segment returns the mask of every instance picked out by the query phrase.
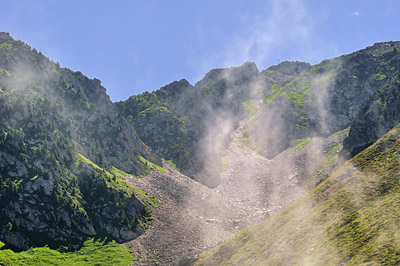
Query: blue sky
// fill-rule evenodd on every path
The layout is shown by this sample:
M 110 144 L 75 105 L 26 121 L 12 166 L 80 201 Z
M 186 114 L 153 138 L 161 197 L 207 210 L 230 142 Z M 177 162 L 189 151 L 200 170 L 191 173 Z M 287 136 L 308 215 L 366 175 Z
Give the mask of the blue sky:
M 400 40 L 400 1 L 396 0 L 334 0 L 323 1 L 317 0 L 201 0 L 186 1 L 182 0 L 119 1 L 91 0 L 82 1 L 74 0 L 67 1 L 55 0 L 0 0 L 0 31 L 7 31 L 16 39 L 22 40 L 61 65 L 83 73 L 91 78 L 99 78 L 114 102 L 145 91 L 153 91 L 175 80 L 186 78 L 193 84 L 203 77 L 210 69 L 224 67 L 241 65 L 244 61 L 254 61 L 261 70 L 284 60 L 306 61 L 315 64 L 324 59 L 355 51 L 380 41 Z

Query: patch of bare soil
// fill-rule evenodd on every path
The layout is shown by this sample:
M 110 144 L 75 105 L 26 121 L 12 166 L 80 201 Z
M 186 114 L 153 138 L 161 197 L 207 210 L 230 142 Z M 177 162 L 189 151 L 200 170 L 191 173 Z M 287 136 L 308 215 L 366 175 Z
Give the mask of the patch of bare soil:
M 216 246 L 237 232 L 244 228 L 267 218 L 295 201 L 306 193 L 304 186 L 307 176 L 311 175 L 323 159 L 329 147 L 333 145 L 331 138 L 314 138 L 305 148 L 299 151 L 295 149 L 289 149 L 271 160 L 265 158 L 246 148 L 238 147 L 233 140 L 224 159 L 229 163 L 229 168 L 222 173 L 223 183 L 216 188 L 211 189 L 183 175 L 171 165 L 165 162 L 164 167 L 168 172 L 164 173 L 154 171 L 142 179 L 127 178 L 129 183 L 154 196 L 162 202 L 162 206 L 152 209 L 154 220 L 145 233 L 136 239 L 126 243 L 139 258 L 132 265 L 178 265 L 182 258 L 192 258 L 201 253 Z M 234 139 L 240 132 L 240 128 L 234 133 Z

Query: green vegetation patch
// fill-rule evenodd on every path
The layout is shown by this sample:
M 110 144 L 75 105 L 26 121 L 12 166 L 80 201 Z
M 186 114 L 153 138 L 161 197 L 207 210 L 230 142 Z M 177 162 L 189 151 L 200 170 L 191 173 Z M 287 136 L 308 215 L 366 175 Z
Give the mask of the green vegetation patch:
M 267 72 L 268 73 L 272 75 L 273 74 L 277 71 L 276 70 L 270 69 L 268 69 Z
M 162 205 L 162 203 L 156 198 L 141 190 L 140 189 L 129 185 L 132 190 L 138 195 L 140 195 L 146 198 L 148 198 L 149 202 L 153 207 L 157 207 Z
M 249 120 L 252 117 L 257 113 L 258 100 L 251 99 L 249 100 L 245 100 L 247 101 L 243 102 L 243 106 L 247 114 L 245 120 Z
M 161 167 L 147 160 L 141 156 L 139 156 L 140 160 L 147 166 L 147 170 L 145 175 L 146 175 L 152 170 L 156 170 L 163 173 L 166 173 L 167 171 Z
M 261 138 L 257 139 L 250 135 L 249 134 L 250 127 L 248 127 L 243 130 L 242 135 L 242 136 L 236 139 L 236 145 L 243 148 L 247 148 L 257 153 L 261 153 L 260 152 L 268 143 L 271 139 L 269 135 L 263 135 Z
M 376 79 L 378 80 L 382 80 L 386 78 L 387 76 L 381 72 L 380 72 L 376 74 Z
M 314 172 L 314 174 L 311 180 L 311 183 L 315 182 L 315 180 L 318 184 L 328 177 L 331 172 L 337 161 L 339 156 L 339 152 L 341 151 L 343 147 L 343 143 L 341 142 L 331 148 L 326 155 L 324 159 L 318 166 Z
M 11 75 L 12 74 L 8 71 L 4 69 L 0 68 L 0 75 L 7 75 L 5 76 L 10 77 Z
M 221 159 L 221 163 L 222 167 L 221 172 L 222 173 L 229 169 L 230 165 L 229 161 L 225 158 L 227 157 L 222 157 Z
M 311 142 L 312 138 L 311 137 L 307 137 L 302 139 L 298 139 L 296 140 L 300 142 L 294 147 L 295 149 L 300 151 L 301 150 Z
M 78 154 L 83 163 L 88 164 L 101 171 L 106 174 L 105 182 L 108 187 L 115 189 L 124 193 L 127 195 L 131 196 L 133 192 L 138 195 L 143 196 L 147 201 L 141 201 L 146 207 L 148 203 L 154 207 L 157 207 L 162 204 L 159 200 L 143 191 L 138 188 L 129 185 L 126 181 L 120 174 L 123 176 L 132 176 L 114 167 L 113 168 L 113 174 L 102 168 L 97 165 L 87 158 L 81 154 Z M 141 160 L 148 163 L 148 169 L 157 170 L 157 165 L 153 164 L 142 157 L 140 157 Z M 166 169 L 160 168 L 164 171 Z
M 1 44 L 0 45 L 0 49 L 4 49 L 11 50 L 13 47 L 11 43 L 3 43 Z
M 95 168 L 103 171 L 103 168 L 100 167 L 96 164 L 81 154 L 79 152 L 78 155 L 80 159 L 84 164 L 88 164 L 94 167 Z M 111 175 L 110 173 L 106 172 L 107 173 L 110 175 Z
M 134 175 L 130 174 L 127 173 L 113 166 L 112 165 L 112 170 L 111 170 L 114 175 L 116 174 L 121 175 L 127 177 L 132 176 L 136 177 Z
M 309 80 L 305 82 L 299 83 L 294 90 L 289 91 L 285 93 L 290 101 L 295 106 L 296 110 L 296 111 L 292 113 L 294 114 L 297 120 L 296 127 L 299 128 L 305 128 L 309 126 L 308 119 L 306 115 L 305 107 L 305 103 L 307 95 L 307 94 L 312 88 L 312 84 Z
M 0 263 L 5 266 L 15 266 L 48 265 L 73 266 L 71 265 L 94 266 L 106 266 L 110 265 L 125 266 L 132 265 L 132 262 L 136 257 L 130 253 L 130 248 L 122 246 L 113 241 L 108 242 L 106 239 L 100 240 L 88 239 L 80 250 L 72 252 L 66 252 L 62 253 L 56 250 L 53 250 L 48 247 L 42 247 L 32 248 L 26 251 L 17 252 L 7 249 L 0 249 Z M 0 248 L 4 245 L 0 240 Z
M 166 160 L 167 164 L 168 163 L 176 168 L 177 168 L 176 164 L 171 161 L 173 160 Z
M 264 96 L 264 102 L 265 104 L 269 104 L 271 102 L 278 96 L 279 96 L 285 87 L 285 83 L 275 83 L 277 84 L 273 84 L 270 89 L 268 94 Z
M 344 137 L 345 139 L 348 135 L 349 133 L 349 128 L 345 128 L 345 129 L 338 131 L 331 135 L 333 136 L 330 137 L 335 138 L 336 138 L 341 135 L 344 134 L 343 138 Z
M 321 183 L 322 181 L 326 179 L 333 170 L 339 158 L 339 153 L 342 149 L 343 147 L 343 143 L 342 139 L 347 137 L 349 133 L 349 128 L 348 128 L 338 131 L 331 135 L 331 139 L 332 139 L 336 141 L 340 141 L 332 147 L 326 154 L 324 159 L 319 165 L 314 172 L 313 176 L 311 180 L 311 185 L 317 178 L 317 183 Z

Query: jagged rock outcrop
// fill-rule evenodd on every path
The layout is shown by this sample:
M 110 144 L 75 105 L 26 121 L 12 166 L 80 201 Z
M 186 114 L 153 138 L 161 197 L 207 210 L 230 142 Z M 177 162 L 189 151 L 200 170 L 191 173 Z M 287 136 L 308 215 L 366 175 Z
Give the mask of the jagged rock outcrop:
M 376 92 L 374 96 L 369 99 L 361 108 L 357 116 L 352 122 L 349 135 L 344 141 L 344 145 L 341 154 L 347 158 L 354 156 L 374 143 L 387 132 L 400 122 L 400 76 L 397 74 Z
M 351 54 L 347 56 L 341 56 L 342 60 L 340 70 L 335 78 L 334 84 L 330 93 L 329 110 L 332 115 L 329 122 L 332 133 L 340 128 L 347 127 L 353 121 L 362 105 L 384 85 L 389 80 L 394 76 L 398 75 L 399 61 L 398 49 L 400 49 L 400 42 L 389 42 L 387 43 L 379 43 L 367 48 Z
M 7 33 L 0 33 L 0 235 L 0 239 L 8 245 L 20 249 L 27 249 L 32 246 L 48 245 L 54 248 L 64 246 L 74 249 L 79 247 L 88 237 L 99 236 L 107 236 L 118 241 L 128 241 L 144 231 L 140 225 L 145 223 L 149 215 L 144 202 L 139 201 L 117 172 L 121 170 L 134 175 L 142 175 L 148 172 L 150 163 L 160 163 L 161 159 L 142 143 L 132 126 L 117 111 L 99 80 L 91 80 L 81 73 L 62 68 L 22 42 L 13 40 Z

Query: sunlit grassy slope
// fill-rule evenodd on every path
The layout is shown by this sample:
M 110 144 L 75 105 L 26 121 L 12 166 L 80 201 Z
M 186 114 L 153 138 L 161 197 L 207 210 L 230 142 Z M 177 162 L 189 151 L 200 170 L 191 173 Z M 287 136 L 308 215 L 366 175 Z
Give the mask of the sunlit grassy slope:
M 0 264 L 5 266 L 12 265 L 12 266 L 23 265 L 29 266 L 34 265 L 40 266 L 49 265 L 57 265 L 74 266 L 72 265 L 89 266 L 94 265 L 99 266 L 103 265 L 106 266 L 111 265 L 124 266 L 131 265 L 134 258 L 128 247 L 124 247 L 118 244 L 114 241 L 106 243 L 104 241 L 91 239 L 85 242 L 84 245 L 80 250 L 73 252 L 60 253 L 59 251 L 53 250 L 47 247 L 34 248 L 21 252 L 14 252 L 8 249 L 0 250 Z M 0 247 L 4 245 L 1 241 L 0 243 Z
M 374 144 L 336 170 L 329 178 L 318 186 L 304 198 L 266 221 L 251 227 L 234 236 L 212 251 L 201 255 L 196 265 L 348 265 L 400 265 L 400 123 L 395 128 Z

